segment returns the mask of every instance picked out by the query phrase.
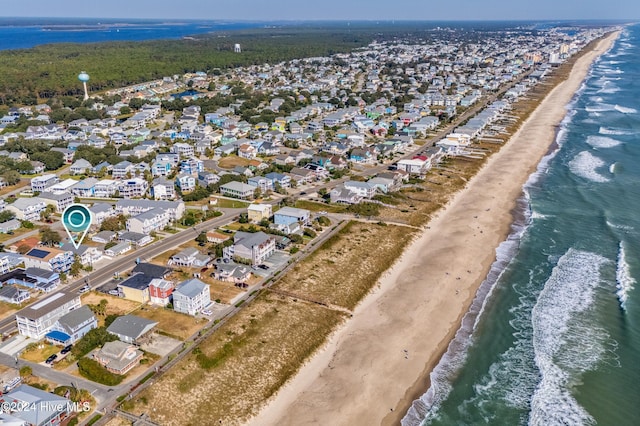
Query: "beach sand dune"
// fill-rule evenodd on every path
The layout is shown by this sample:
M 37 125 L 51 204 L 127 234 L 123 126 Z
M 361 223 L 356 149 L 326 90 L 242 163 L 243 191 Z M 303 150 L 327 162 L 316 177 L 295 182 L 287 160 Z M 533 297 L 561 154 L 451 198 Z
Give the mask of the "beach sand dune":
M 565 107 L 579 88 L 595 58 L 608 49 L 618 35 L 614 33 L 599 42 L 596 48 L 578 59 L 568 78 L 551 92 L 512 138 L 452 200 L 431 222 L 428 228 L 406 249 L 401 258 L 383 277 L 378 288 L 357 307 L 352 318 L 332 336 L 328 343 L 276 396 L 250 424 L 271 425 L 305 425 L 312 424 L 357 425 L 398 424 L 413 400 L 424 392 L 429 375 L 458 329 L 462 318 L 469 308 L 478 287 L 485 278 L 495 258 L 495 250 L 506 237 L 513 219 L 511 213 L 526 181 L 553 142 L 556 128 L 566 113 Z

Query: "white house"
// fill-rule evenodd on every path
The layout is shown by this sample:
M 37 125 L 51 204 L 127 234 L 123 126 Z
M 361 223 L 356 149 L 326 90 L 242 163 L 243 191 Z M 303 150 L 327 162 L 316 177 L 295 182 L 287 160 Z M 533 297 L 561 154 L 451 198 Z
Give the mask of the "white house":
M 131 232 L 135 232 L 143 234 L 149 234 L 152 232 L 159 231 L 166 227 L 170 223 L 171 219 L 167 211 L 161 208 L 154 208 L 145 212 L 132 217 L 128 218 L 126 224 L 127 230 Z
M 275 252 L 276 246 L 274 237 L 263 232 L 251 233 L 238 231 L 234 235 L 234 245 L 223 248 L 224 258 L 230 258 L 237 257 L 248 260 L 255 265 L 262 263 Z
M 220 190 L 221 194 L 226 196 L 243 199 L 248 199 L 253 197 L 256 187 L 236 181 L 232 181 L 220 186 Z
M 194 316 L 198 314 L 201 310 L 206 308 L 211 304 L 210 291 L 209 286 L 198 279 L 194 278 L 183 282 L 177 286 L 173 293 L 173 304 L 175 312 L 179 312 Z
M 19 334 L 39 340 L 43 339 L 46 333 L 49 332 L 59 318 L 71 311 L 81 306 L 79 294 L 73 293 L 58 292 L 48 297 L 19 311 L 16 315 L 16 321 L 18 328 Z
M 40 213 L 46 209 L 46 203 L 41 199 L 36 197 L 34 198 L 17 198 L 14 203 L 6 205 L 5 209 L 14 213 L 17 219 L 21 220 L 34 221 L 40 219 Z
M 58 176 L 54 174 L 44 174 L 46 175 L 37 176 L 31 179 L 31 187 L 34 192 L 39 192 L 43 191 L 48 187 L 60 181 L 59 180 Z
M 364 198 L 371 198 L 375 195 L 377 187 L 373 184 L 367 182 L 353 181 L 348 181 L 344 183 L 344 187 L 349 190 L 355 193 Z
M 118 190 L 118 181 L 110 179 L 104 179 L 95 183 L 94 188 L 94 196 L 100 198 L 110 198 L 114 196 Z

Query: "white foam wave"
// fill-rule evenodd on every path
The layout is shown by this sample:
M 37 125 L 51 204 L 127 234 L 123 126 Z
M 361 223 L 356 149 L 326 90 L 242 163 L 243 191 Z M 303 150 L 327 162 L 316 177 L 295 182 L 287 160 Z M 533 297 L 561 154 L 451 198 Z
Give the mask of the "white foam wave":
M 548 218 L 548 216 L 544 214 L 538 212 L 534 210 L 532 210 L 531 215 L 531 219 L 533 220 L 540 219 L 544 219 Z
M 599 133 L 605 135 L 628 135 L 633 133 L 628 130 L 611 128 L 602 126 L 599 129 Z
M 602 183 L 610 180 L 600 174 L 595 170 L 605 165 L 604 161 L 587 151 L 582 151 L 569 162 L 569 169 L 576 175 L 594 182 Z
M 614 107 L 616 111 L 626 114 L 636 114 L 638 111 L 634 108 L 626 107 L 618 105 L 614 105 L 616 106 Z
M 609 221 L 606 221 L 607 225 L 611 228 L 613 228 L 626 231 L 633 231 L 634 229 L 634 227 L 626 225 L 623 225 L 615 224 Z
M 591 135 L 587 137 L 586 143 L 593 147 L 601 149 L 606 148 L 612 148 L 621 145 L 621 142 L 617 140 L 610 137 L 604 136 Z
M 598 90 L 598 93 L 609 94 L 613 94 L 618 93 L 621 89 L 618 87 L 614 85 L 609 85 L 611 86 L 603 87 L 602 89 Z
M 604 103 L 600 103 L 596 105 L 589 105 L 584 108 L 588 112 L 600 112 L 611 111 L 615 110 L 616 106 L 617 105 L 613 105 Z
M 605 353 L 603 341 L 608 336 L 605 331 L 582 324 L 576 317 L 591 307 L 594 301 L 596 288 L 600 282 L 600 268 L 607 260 L 596 254 L 570 249 L 559 261 L 545 285 L 532 311 L 533 343 L 535 362 L 541 374 L 541 378 L 531 400 L 529 425 L 585 425 L 594 424 L 595 420 L 576 400 L 570 392 L 571 372 L 582 372 L 592 370 Z M 570 355 L 562 355 L 567 351 L 571 351 Z
M 622 310 L 626 310 L 626 305 L 630 292 L 634 289 L 635 279 L 631 276 L 630 267 L 626 259 L 627 258 L 624 242 L 621 241 L 619 245 L 619 251 L 617 261 L 616 277 L 617 289 L 616 293 Z

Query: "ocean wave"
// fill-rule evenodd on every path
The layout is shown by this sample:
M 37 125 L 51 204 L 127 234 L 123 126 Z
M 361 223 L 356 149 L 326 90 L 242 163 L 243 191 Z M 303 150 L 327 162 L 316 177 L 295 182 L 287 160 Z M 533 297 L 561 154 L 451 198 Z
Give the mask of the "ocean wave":
M 624 242 L 621 241 L 619 245 L 619 251 L 617 260 L 616 277 L 617 295 L 620 305 L 623 310 L 626 310 L 626 304 L 630 293 L 634 288 L 635 280 L 631 274 L 630 267 L 626 259 L 627 257 Z
M 638 112 L 637 109 L 628 107 L 621 106 L 616 104 L 614 108 L 617 111 L 626 114 L 634 114 Z
M 607 220 L 606 222 L 609 227 L 612 228 L 627 231 L 633 231 L 634 229 L 634 227 L 627 225 L 623 225 L 615 224 Z
M 605 136 L 589 135 L 586 140 L 587 144 L 588 144 L 594 148 L 600 148 L 598 149 L 608 148 L 612 148 L 620 145 L 622 143 L 617 140 L 610 137 Z
M 584 425 L 595 424 L 595 420 L 572 396 L 570 387 L 572 376 L 593 369 L 603 357 L 606 351 L 605 342 L 608 338 L 606 331 L 582 322 L 578 318 L 593 305 L 595 297 L 595 289 L 600 283 L 600 269 L 607 260 L 599 255 L 573 249 L 569 249 L 560 259 L 544 286 L 532 311 L 533 343 L 536 364 L 541 374 L 541 378 L 531 400 L 530 425 L 556 425 L 577 424 Z
M 628 130 L 622 129 L 618 129 L 601 126 L 599 129 L 599 133 L 605 135 L 628 135 L 633 134 L 633 132 Z
M 595 105 L 589 105 L 585 106 L 585 110 L 588 112 L 602 112 L 611 111 L 615 110 L 617 105 L 608 104 L 604 103 L 599 103 Z
M 596 171 L 599 168 L 605 165 L 605 162 L 587 151 L 582 151 L 573 158 L 569 163 L 570 170 L 576 175 L 591 181 L 601 183 L 610 181 L 609 179 L 603 176 Z
M 522 238 L 531 222 L 533 215 L 530 204 L 530 189 L 546 174 L 550 162 L 558 153 L 566 138 L 567 128 L 574 114 L 567 114 L 561 123 L 560 128 L 556 135 L 556 149 L 550 152 L 540 161 L 535 172 L 531 174 L 523 187 L 524 196 L 517 201 L 517 210 L 523 213 L 520 220 L 512 224 L 512 230 L 506 240 L 500 244 L 496 251 L 496 259 L 492 265 L 487 277 L 480 286 L 470 309 L 464 317 L 460 328 L 444 354 L 430 375 L 430 387 L 419 399 L 415 400 L 401 421 L 402 426 L 414 426 L 423 424 L 431 419 L 437 418 L 441 405 L 452 390 L 452 382 L 466 360 L 469 348 L 473 342 L 473 334 L 481 318 L 487 303 L 491 296 L 500 278 L 514 257 Z M 575 100 L 569 104 L 567 108 L 572 108 L 575 104 Z M 510 397 L 517 401 L 518 396 L 514 394 Z
M 620 92 L 621 89 L 618 87 L 614 85 L 611 85 L 604 87 L 597 92 L 597 93 L 610 94 L 614 94 Z

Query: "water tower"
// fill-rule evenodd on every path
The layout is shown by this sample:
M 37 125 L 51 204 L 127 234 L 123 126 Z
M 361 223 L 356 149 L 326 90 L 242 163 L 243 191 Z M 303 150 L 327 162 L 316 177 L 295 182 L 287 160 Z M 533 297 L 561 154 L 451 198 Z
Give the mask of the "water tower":
M 241 53 L 241 45 L 238 43 L 237 42 L 234 46 L 234 52 L 237 53 Z
M 78 79 L 83 83 L 84 93 L 84 100 L 90 99 L 89 98 L 87 86 L 87 82 L 88 82 L 90 78 L 88 74 L 84 71 L 80 71 L 82 72 L 78 75 Z

